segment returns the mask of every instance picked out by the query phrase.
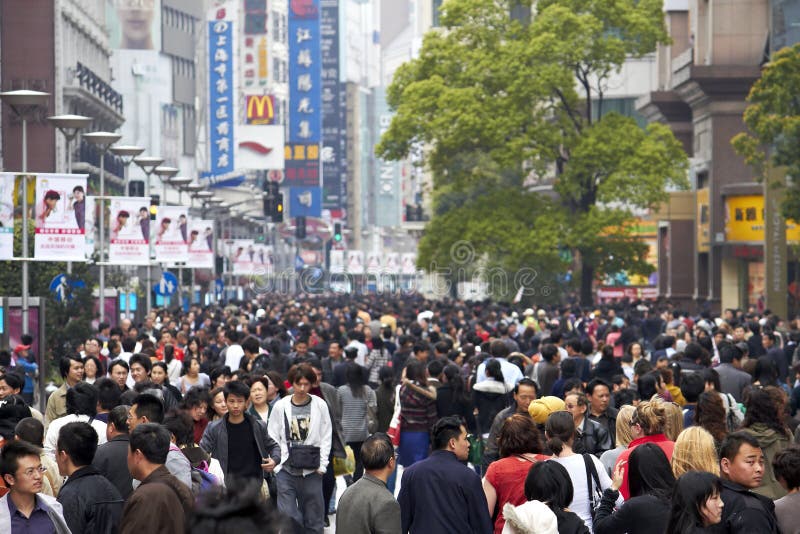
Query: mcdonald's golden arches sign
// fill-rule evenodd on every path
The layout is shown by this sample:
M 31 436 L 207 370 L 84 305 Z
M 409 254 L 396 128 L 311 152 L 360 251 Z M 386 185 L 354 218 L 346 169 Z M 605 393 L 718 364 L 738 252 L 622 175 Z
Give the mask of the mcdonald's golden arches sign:
M 274 123 L 275 116 L 274 103 L 274 96 L 270 95 L 246 95 L 246 123 L 253 125 L 270 125 Z

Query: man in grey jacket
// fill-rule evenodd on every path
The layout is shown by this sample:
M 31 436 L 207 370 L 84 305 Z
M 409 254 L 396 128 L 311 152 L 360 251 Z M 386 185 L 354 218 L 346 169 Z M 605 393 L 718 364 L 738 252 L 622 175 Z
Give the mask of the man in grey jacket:
M 365 470 L 364 476 L 346 490 L 339 501 L 336 519 L 336 532 L 354 532 L 376 534 L 399 534 L 401 530 L 401 517 L 400 506 L 386 486 L 386 482 L 396 468 L 394 448 L 388 436 L 383 433 L 375 433 L 364 441 L 361 450 L 361 455 Z
M 267 423 L 246 413 L 245 411 L 250 392 L 249 386 L 241 382 L 235 381 L 225 385 L 223 393 L 228 411 L 222 418 L 208 425 L 199 444 L 201 448 L 219 461 L 226 479 L 226 485 L 230 485 L 230 476 L 261 481 L 281 460 L 280 445 L 268 435 Z

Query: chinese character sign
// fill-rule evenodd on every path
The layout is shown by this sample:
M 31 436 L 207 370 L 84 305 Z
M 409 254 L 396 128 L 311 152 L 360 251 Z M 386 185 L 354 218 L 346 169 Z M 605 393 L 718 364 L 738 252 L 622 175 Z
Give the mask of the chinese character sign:
M 160 206 L 158 210 L 155 228 L 151 229 L 151 235 L 154 242 L 156 262 L 186 262 L 188 258 L 188 232 L 189 224 L 187 214 L 187 208 L 183 206 Z
M 85 204 L 85 258 L 90 261 L 93 258 L 95 250 L 96 218 L 96 204 L 94 196 L 85 196 Z
M 216 176 L 234 172 L 234 128 L 236 113 L 234 98 L 233 73 L 233 21 L 220 19 L 208 22 L 209 50 L 209 119 L 210 165 L 211 174 Z
M 189 224 L 188 247 L 188 259 L 186 266 L 192 268 L 214 269 L 214 231 L 215 221 L 211 220 L 192 219 Z
M 145 265 L 149 263 L 150 219 L 149 209 L 150 199 L 145 197 L 115 197 L 109 204 L 110 213 L 109 228 L 109 263 L 123 265 Z
M 51 261 L 85 261 L 85 193 L 87 180 L 86 176 L 42 174 L 36 177 L 34 258 L 38 260 Z
M 290 86 L 289 141 L 296 143 L 319 143 L 321 139 L 321 70 L 319 0 L 290 1 L 289 26 L 289 82 Z
M 13 257 L 14 206 L 15 175 L 5 173 L 0 176 L 0 259 L 9 259 Z
M 320 152 L 318 144 L 291 143 L 284 146 L 285 184 L 306 187 L 319 186 L 320 182 Z
M 324 178 L 323 209 L 341 209 L 346 207 L 347 193 L 347 170 L 346 99 L 345 84 L 340 83 L 339 42 L 339 0 L 320 0 L 321 58 L 322 65 L 321 78 L 322 87 L 321 100 L 323 105 L 322 118 L 322 173 Z

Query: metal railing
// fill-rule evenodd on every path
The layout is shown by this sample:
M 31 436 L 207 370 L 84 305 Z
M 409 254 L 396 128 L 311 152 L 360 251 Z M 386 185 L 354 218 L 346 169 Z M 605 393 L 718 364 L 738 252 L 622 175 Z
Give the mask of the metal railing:
M 114 109 L 121 115 L 123 114 L 123 95 L 117 92 L 106 82 L 90 69 L 79 62 L 77 64 L 76 76 L 80 86 L 88 91 Z

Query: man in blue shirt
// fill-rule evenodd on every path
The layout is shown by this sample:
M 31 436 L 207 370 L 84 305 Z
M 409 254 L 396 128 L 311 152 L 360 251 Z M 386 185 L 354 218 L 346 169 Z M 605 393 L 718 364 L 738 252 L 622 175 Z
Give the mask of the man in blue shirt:
M 14 534 L 27 532 L 64 534 L 70 532 L 63 517 L 61 505 L 53 498 L 41 493 L 45 468 L 41 464 L 39 449 L 29 443 L 20 440 L 5 444 L 0 461 L 0 472 L 6 485 L 10 488 L 10 492 L 0 499 L 0 532 Z
M 401 505 L 402 533 L 448 534 L 453 532 L 492 533 L 493 526 L 479 476 L 464 464 L 468 457 L 469 447 L 466 428 L 459 417 L 451 416 L 440 419 L 432 428 L 432 445 L 435 450 L 428 458 L 416 463 L 404 471 L 398 500 Z

